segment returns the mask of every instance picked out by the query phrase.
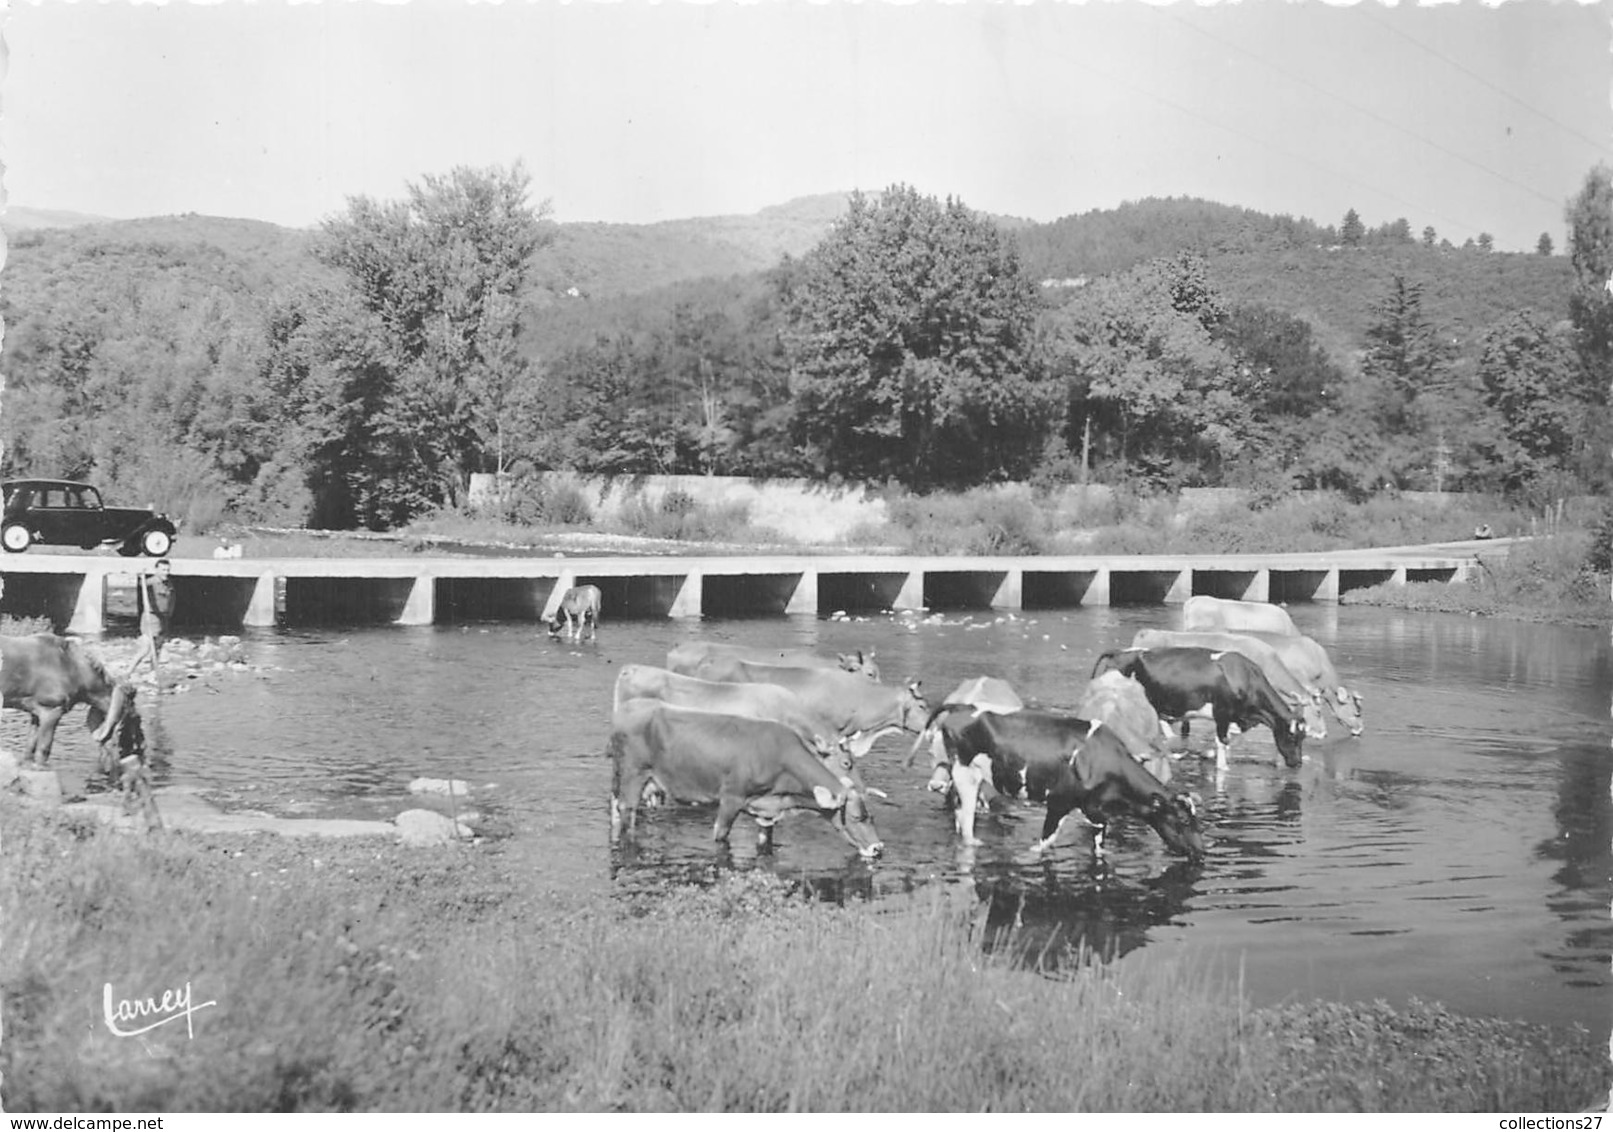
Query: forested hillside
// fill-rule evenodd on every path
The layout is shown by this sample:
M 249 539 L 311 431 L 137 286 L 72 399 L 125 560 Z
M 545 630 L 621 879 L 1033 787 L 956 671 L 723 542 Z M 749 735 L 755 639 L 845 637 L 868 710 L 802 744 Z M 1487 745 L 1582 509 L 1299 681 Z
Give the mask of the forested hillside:
M 1248 483 L 1366 490 L 1384 482 L 1525 491 L 1554 477 L 1594 488 L 1605 476 L 1606 395 L 1599 290 L 1586 282 L 1613 249 L 1583 224 L 1582 271 L 1565 255 L 1499 253 L 1413 236 L 1404 220 L 1369 228 L 1351 215 L 1343 229 L 1196 200 L 1150 200 L 1039 225 L 980 214 L 908 189 L 806 198 L 755 214 L 643 225 L 557 224 L 529 205 L 519 169 L 430 175 L 401 202 L 359 201 L 315 231 L 196 215 L 51 228 L 12 225 L 0 301 L 5 320 L 4 473 L 89 476 L 129 499 L 158 500 L 201 523 L 227 511 L 242 518 L 384 527 L 461 496 L 466 474 L 500 467 L 892 478 L 923 488 L 1023 476 L 1180 484 Z M 1593 174 L 1579 204 L 1594 217 L 1604 190 Z

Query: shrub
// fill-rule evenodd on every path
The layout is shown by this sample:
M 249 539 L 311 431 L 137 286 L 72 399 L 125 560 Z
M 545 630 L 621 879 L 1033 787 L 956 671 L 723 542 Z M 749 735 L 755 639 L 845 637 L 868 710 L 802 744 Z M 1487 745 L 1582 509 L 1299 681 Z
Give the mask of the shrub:
M 1020 489 L 977 489 L 962 494 L 938 493 L 892 499 L 888 506 L 889 521 L 911 553 L 925 555 L 971 554 L 976 555 L 1029 555 L 1045 553 L 1052 541 L 1049 520 L 1027 491 Z
M 531 475 L 517 478 L 494 505 L 495 514 L 504 521 L 530 526 L 581 526 L 593 523 L 593 514 L 585 490 L 574 481 L 548 476 Z

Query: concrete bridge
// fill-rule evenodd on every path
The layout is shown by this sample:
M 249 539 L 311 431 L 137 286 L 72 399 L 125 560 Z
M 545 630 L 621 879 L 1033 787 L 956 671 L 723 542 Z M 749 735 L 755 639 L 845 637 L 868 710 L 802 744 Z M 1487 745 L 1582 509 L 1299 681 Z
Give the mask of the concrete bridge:
M 1463 581 L 1477 565 L 1476 554 L 1504 554 L 1507 539 L 1410 547 L 1297 554 L 997 557 L 928 557 L 846 556 L 391 558 L 173 559 L 173 582 L 177 592 L 176 629 L 337 624 L 418 624 L 476 620 L 537 620 L 549 616 L 568 586 L 590 583 L 601 587 L 607 617 L 624 618 L 864 613 L 909 609 L 1042 609 L 1111 604 L 1177 604 L 1196 594 L 1280 602 L 1335 602 L 1343 592 L 1382 583 Z M 134 617 L 137 562 L 101 554 L 53 555 L 32 552 L 0 558 L 6 588 L 0 609 L 13 616 L 47 616 L 59 631 L 90 634 L 105 631 L 109 618 Z

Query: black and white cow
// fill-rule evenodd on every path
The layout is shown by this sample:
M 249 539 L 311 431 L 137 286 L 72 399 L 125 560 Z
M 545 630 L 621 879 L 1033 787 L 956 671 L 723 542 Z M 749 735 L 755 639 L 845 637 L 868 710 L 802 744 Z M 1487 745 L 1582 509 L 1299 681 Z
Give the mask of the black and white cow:
M 965 844 L 979 844 L 972 830 L 980 784 L 988 778 L 999 793 L 1046 805 L 1046 815 L 1035 851 L 1051 848 L 1065 819 L 1077 809 L 1098 828 L 1094 851 L 1101 852 L 1103 831 L 1110 819 L 1132 816 L 1151 825 L 1170 849 L 1198 859 L 1205 850 L 1195 797 L 1172 792 L 1132 757 L 1114 731 L 1079 717 L 1027 707 L 1008 714 L 954 711 L 939 719 L 941 737 L 952 760 L 952 779 L 958 794 L 954 820 Z
M 1179 722 L 1195 715 L 1209 715 L 1215 722 L 1217 768 L 1226 767 L 1229 729 L 1233 724 L 1246 731 L 1258 724 L 1270 728 L 1279 754 L 1289 767 L 1300 766 L 1305 729 L 1302 717 L 1292 709 L 1261 671 L 1259 665 L 1241 654 L 1194 647 L 1110 650 L 1099 657 L 1094 669 L 1094 676 L 1113 669 L 1138 680 L 1162 720 Z

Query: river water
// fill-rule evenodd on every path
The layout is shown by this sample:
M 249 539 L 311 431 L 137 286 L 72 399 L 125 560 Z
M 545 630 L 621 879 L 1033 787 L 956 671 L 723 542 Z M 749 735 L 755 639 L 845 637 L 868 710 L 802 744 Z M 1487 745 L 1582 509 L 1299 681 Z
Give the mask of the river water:
M 255 673 L 213 673 L 147 709 L 161 786 L 197 786 L 224 806 L 298 815 L 388 817 L 419 803 L 405 788 L 414 776 L 464 778 L 537 887 L 627 889 L 723 868 L 762 868 L 809 881 L 823 899 L 891 901 L 939 884 L 974 893 L 994 924 L 1016 924 L 1021 944 L 1055 953 L 1077 941 L 1120 963 L 1175 956 L 1236 978 L 1259 1004 L 1302 998 L 1438 1000 L 1462 1012 L 1582 1024 L 1605 1036 L 1613 1018 L 1610 823 L 1610 646 L 1604 632 L 1353 607 L 1295 605 L 1298 627 L 1326 645 L 1344 681 L 1365 691 L 1367 732 L 1355 740 L 1335 726 L 1295 771 L 1282 768 L 1263 728 L 1236 740 L 1228 772 L 1191 756 L 1175 764 L 1175 779 L 1203 796 L 1211 852 L 1197 867 L 1170 856 L 1146 825 L 1114 830 L 1105 862 L 1095 864 L 1087 831 L 1067 826 L 1059 846 L 1038 860 L 1027 853 L 1042 821 L 1035 807 L 1012 807 L 976 823 L 983 847 L 962 849 L 936 796 L 925 792 L 926 761 L 904 770 L 907 740 L 884 738 L 864 766 L 865 779 L 891 796 L 873 809 L 887 852 L 879 862 L 861 862 L 820 818 L 796 814 L 779 828 L 774 855 L 758 857 L 747 817 L 736 823 L 731 852 L 721 857 L 710 843 L 710 810 L 647 811 L 635 847 L 609 844 L 607 739 L 613 681 L 622 663 L 661 663 L 670 646 L 694 638 L 836 650 L 875 648 L 886 682 L 916 674 L 934 700 L 973 675 L 1005 677 L 1027 700 L 1072 705 L 1098 654 L 1144 627 L 1174 627 L 1176 609 L 1133 607 L 824 620 L 807 619 L 605 622 L 598 643 L 554 643 L 530 623 L 249 632 L 245 638 Z M 92 761 L 80 723 L 63 728 L 55 760 L 70 790 Z

